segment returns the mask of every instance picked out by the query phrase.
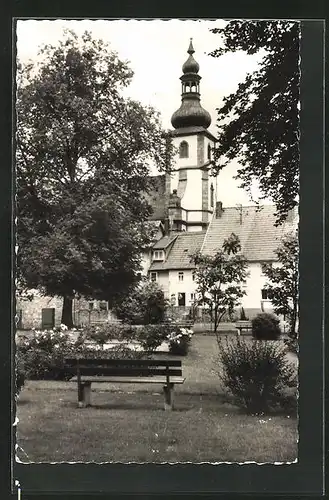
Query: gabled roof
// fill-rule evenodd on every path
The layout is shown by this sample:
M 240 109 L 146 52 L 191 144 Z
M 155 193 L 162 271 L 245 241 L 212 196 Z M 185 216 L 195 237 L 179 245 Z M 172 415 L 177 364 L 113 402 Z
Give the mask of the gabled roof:
M 276 256 L 274 252 L 279 245 L 283 235 L 297 228 L 298 222 L 298 214 L 297 210 L 289 214 L 288 218 L 285 223 L 279 226 L 274 226 L 276 206 L 272 205 L 265 205 L 262 207 L 253 206 L 233 207 L 224 207 L 221 217 L 217 218 L 214 216 L 210 224 L 201 250 L 203 254 L 213 255 L 218 249 L 222 247 L 223 241 L 230 236 L 233 231 L 239 238 L 241 245 L 241 252 L 248 261 L 265 261 L 276 260 Z
M 155 243 L 153 247 L 154 250 L 159 249 L 165 249 L 177 238 L 177 234 L 173 233 L 171 235 L 162 237 L 162 238 Z
M 149 220 L 163 220 L 165 217 L 165 174 L 149 177 L 149 188 L 147 193 L 143 193 L 145 198 L 152 207 L 153 212 L 149 218 Z
M 205 232 L 181 232 L 183 233 L 178 233 L 167 258 L 164 262 L 154 262 L 151 264 L 150 271 L 157 270 L 182 269 L 193 269 L 195 266 L 190 261 L 190 255 L 200 250 L 205 236 Z
M 234 233 L 239 237 L 241 245 L 241 252 L 249 262 L 276 261 L 275 251 L 278 247 L 283 235 L 298 228 L 298 213 L 297 209 L 290 213 L 285 223 L 279 226 L 274 226 L 276 206 L 271 205 L 265 205 L 261 207 L 254 206 L 232 207 L 225 207 L 220 217 L 216 218 L 215 213 L 206 232 L 192 232 L 174 233 L 170 236 L 162 239 L 153 248 L 166 248 L 162 245 L 173 243 L 165 262 L 153 262 L 149 271 L 176 269 L 191 269 L 195 267 L 190 261 L 190 255 L 199 250 L 204 254 L 213 255 L 222 247 L 224 240 Z M 170 241 L 170 237 L 175 239 Z

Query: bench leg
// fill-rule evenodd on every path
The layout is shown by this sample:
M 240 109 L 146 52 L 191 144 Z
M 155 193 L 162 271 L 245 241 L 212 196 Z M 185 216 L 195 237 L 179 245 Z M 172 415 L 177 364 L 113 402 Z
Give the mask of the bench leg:
M 79 384 L 78 389 L 78 407 L 83 408 L 91 405 L 91 382 L 83 382 Z
M 174 384 L 171 383 L 171 384 L 163 386 L 164 398 L 164 409 L 167 410 L 171 410 L 173 409 L 174 393 Z

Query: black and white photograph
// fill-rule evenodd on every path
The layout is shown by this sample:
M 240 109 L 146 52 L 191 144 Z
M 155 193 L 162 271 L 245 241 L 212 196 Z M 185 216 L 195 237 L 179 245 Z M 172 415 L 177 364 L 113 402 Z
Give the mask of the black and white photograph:
M 20 19 L 16 21 L 15 127 L 16 293 L 15 305 L 16 429 L 15 458 L 17 463 L 266 464 L 286 465 L 298 463 L 299 277 L 300 65 L 301 22 L 297 20 L 63 19 Z

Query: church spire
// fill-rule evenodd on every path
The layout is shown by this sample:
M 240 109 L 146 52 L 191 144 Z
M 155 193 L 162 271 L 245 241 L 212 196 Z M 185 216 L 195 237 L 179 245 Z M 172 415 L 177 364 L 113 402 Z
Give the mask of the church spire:
M 195 51 L 193 45 L 191 37 L 189 46 L 187 51 L 189 56 L 182 67 L 183 74 L 180 78 L 182 85 L 182 102 L 181 106 L 172 116 L 171 122 L 175 129 L 196 126 L 200 126 L 204 128 L 208 128 L 211 122 L 211 118 L 209 113 L 200 106 L 200 84 L 201 76 L 198 74 L 199 70 L 199 65 L 193 55 Z
M 192 55 L 195 51 L 193 47 L 193 40 L 194 39 L 190 38 L 190 44 L 187 52 L 191 55 Z

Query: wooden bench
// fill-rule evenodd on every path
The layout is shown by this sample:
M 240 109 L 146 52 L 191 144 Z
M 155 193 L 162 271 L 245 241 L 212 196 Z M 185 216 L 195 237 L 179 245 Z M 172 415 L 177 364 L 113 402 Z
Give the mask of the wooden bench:
M 181 328 L 192 329 L 194 322 L 193 320 L 185 320 L 187 321 L 177 322 L 178 323 L 172 322 L 168 323 L 164 323 L 162 324 L 168 327 L 177 327 Z
M 242 320 L 235 323 L 235 328 L 236 328 L 238 332 L 237 333 L 239 337 L 245 329 L 246 332 L 252 329 L 252 325 L 251 321 L 244 321 Z
M 164 402 L 165 411 L 173 409 L 173 393 L 175 384 L 182 384 L 186 380 L 182 376 L 182 366 L 180 360 L 164 360 L 102 359 L 93 359 L 69 358 L 65 360 L 65 370 L 73 375 L 69 382 L 77 382 L 78 392 L 78 407 L 85 407 L 91 405 L 91 386 L 92 382 L 117 383 L 148 383 L 163 384 Z

